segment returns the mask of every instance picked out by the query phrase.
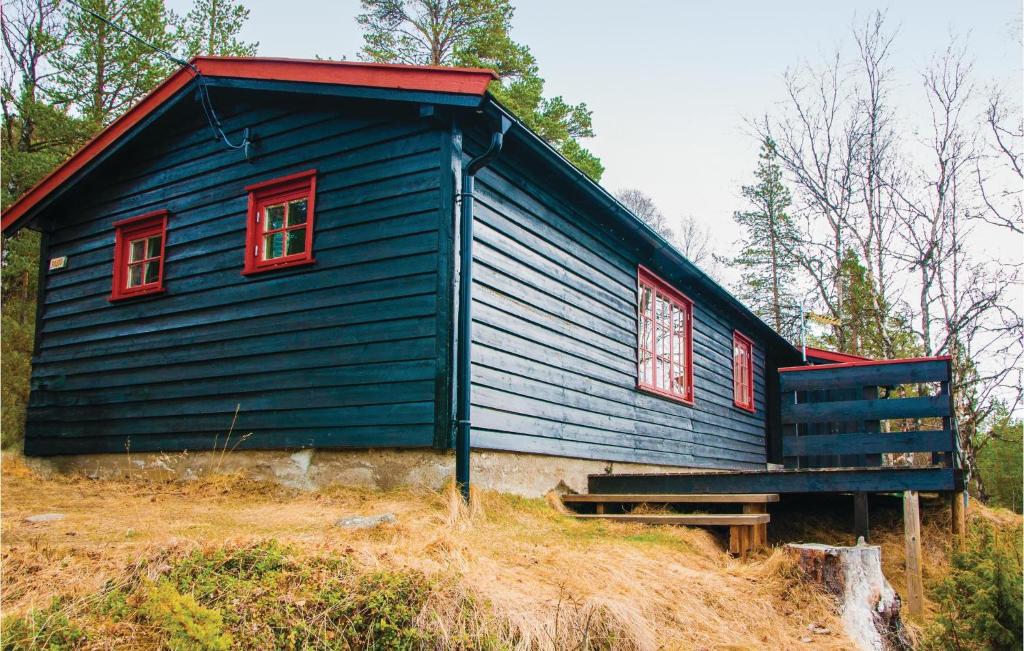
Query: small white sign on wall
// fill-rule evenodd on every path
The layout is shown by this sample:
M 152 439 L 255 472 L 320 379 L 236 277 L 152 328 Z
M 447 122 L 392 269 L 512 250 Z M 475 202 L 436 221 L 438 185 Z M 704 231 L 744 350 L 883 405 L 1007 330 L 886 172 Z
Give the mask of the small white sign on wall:
M 67 267 L 68 260 L 67 256 L 61 256 L 59 257 L 51 258 L 49 261 L 49 270 L 50 272 L 61 270 Z

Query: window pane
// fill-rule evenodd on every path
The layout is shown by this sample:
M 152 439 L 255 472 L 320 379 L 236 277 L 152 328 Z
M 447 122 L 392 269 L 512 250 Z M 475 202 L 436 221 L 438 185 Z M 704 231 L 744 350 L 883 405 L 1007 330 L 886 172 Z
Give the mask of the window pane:
M 687 392 L 685 346 L 685 340 L 679 333 L 673 334 L 673 352 L 672 357 L 673 369 L 673 381 L 671 391 L 685 395 Z
M 638 309 L 639 313 L 649 317 L 650 313 L 651 303 L 653 293 L 651 288 L 643 284 L 641 287 L 639 304 Z
M 658 355 L 656 362 L 656 386 L 661 389 L 668 390 L 670 386 L 669 381 L 669 359 L 667 355 Z
M 659 355 L 669 355 L 669 304 L 660 294 L 656 299 L 656 307 L 655 311 L 656 323 L 656 353 Z
M 284 234 L 279 232 L 264 236 L 263 259 L 268 260 L 283 256 Z
M 129 261 L 133 262 L 144 258 L 145 240 L 141 239 L 130 241 L 130 248 Z
M 284 204 L 277 204 L 265 208 L 266 220 L 265 231 L 276 230 L 282 228 L 284 224 L 285 208 Z
M 305 228 L 300 228 L 287 231 L 286 251 L 285 255 L 290 255 L 304 252 L 305 247 L 306 233 Z
M 307 218 L 307 200 L 305 199 L 290 202 L 288 208 L 288 225 L 295 225 L 305 223 Z
M 129 271 L 127 285 L 129 287 L 135 287 L 143 284 L 143 263 L 129 265 L 128 269 Z
M 649 312 L 641 312 L 639 320 L 638 341 L 638 379 L 641 384 L 651 384 L 653 380 L 653 376 L 652 371 L 653 361 L 651 352 L 652 322 L 649 316 Z
M 156 283 L 159 279 L 159 261 L 144 262 L 145 271 L 144 276 L 144 283 Z
M 162 237 L 160 236 L 149 237 L 146 241 L 147 245 L 146 257 L 149 258 L 159 257 L 160 255 L 161 243 Z
M 651 385 L 653 379 L 651 370 L 652 362 L 652 354 L 647 350 L 641 349 L 639 363 L 639 379 L 641 384 Z

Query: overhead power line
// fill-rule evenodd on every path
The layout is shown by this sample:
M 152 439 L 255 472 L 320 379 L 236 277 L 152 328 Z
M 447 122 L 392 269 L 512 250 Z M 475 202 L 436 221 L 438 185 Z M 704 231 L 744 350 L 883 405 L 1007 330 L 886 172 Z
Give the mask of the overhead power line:
M 190 62 L 183 60 L 127 29 L 119 25 L 93 10 L 85 7 L 76 0 L 65 0 L 70 4 L 119 32 L 133 39 L 179 66 L 187 68 L 193 73 L 197 86 L 197 95 L 207 120 L 215 139 L 221 142 L 231 150 L 242 150 L 247 160 L 250 158 L 250 149 L 252 142 L 249 128 L 244 128 L 242 135 L 242 140 L 239 144 L 232 143 L 224 131 L 211 99 L 205 79 L 197 66 Z

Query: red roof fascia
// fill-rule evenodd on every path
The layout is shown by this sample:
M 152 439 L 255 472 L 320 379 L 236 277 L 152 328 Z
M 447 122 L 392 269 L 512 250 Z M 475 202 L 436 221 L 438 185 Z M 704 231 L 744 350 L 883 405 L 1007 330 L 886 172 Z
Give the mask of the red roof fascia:
M 248 79 L 305 82 L 404 90 L 412 90 L 483 96 L 490 82 L 498 77 L 493 71 L 484 69 L 413 66 L 406 65 L 263 58 L 197 57 L 191 61 L 202 74 L 212 77 L 228 77 Z M 108 126 L 54 171 L 24 194 L 6 210 L 0 219 L 0 225 L 4 233 L 36 205 L 188 84 L 194 78 L 191 69 L 183 67 L 174 73 L 132 108 Z
M 887 360 L 865 360 L 842 363 L 819 365 L 798 366 L 779 368 L 778 372 L 804 372 L 820 370 L 830 370 L 840 368 L 889 365 L 895 364 L 936 361 L 950 361 L 952 356 L 946 355 L 938 356 L 910 358 L 903 358 Z
M 831 362 L 842 363 L 864 361 L 870 361 L 871 358 L 864 356 L 846 353 L 837 352 L 808 346 L 806 349 L 808 356 L 826 360 Z

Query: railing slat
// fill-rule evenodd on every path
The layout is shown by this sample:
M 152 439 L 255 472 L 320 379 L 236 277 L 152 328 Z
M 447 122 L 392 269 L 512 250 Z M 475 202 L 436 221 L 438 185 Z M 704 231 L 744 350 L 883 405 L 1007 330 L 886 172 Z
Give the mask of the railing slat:
M 882 433 L 870 432 L 800 436 L 786 436 L 783 440 L 783 456 L 788 457 L 819 455 L 831 455 L 918 452 L 949 452 L 951 441 L 951 433 L 945 429 L 927 431 Z
M 945 417 L 950 415 L 949 396 L 926 396 L 896 399 L 886 398 L 871 400 L 856 400 L 793 404 L 783 403 L 781 411 L 782 423 L 841 422 L 931 417 Z
M 889 386 L 916 383 L 949 381 L 949 362 L 945 360 L 929 360 L 871 365 L 863 365 L 831 368 L 827 366 L 810 367 L 806 370 L 793 370 L 780 373 L 780 387 L 782 391 L 825 390 L 867 386 Z

